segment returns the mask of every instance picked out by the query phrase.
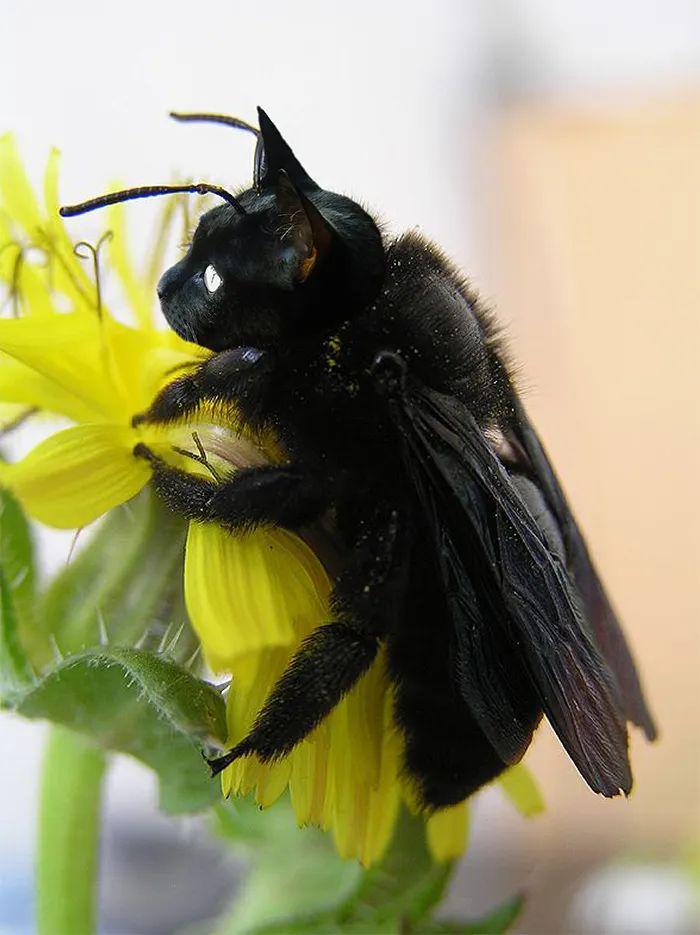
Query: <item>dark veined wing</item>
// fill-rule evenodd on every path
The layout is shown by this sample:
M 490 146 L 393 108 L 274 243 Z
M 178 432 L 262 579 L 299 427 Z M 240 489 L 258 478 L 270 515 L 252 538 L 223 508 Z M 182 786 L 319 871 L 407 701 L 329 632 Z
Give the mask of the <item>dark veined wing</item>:
M 467 705 L 504 765 L 512 765 L 520 760 L 531 740 L 534 729 L 541 715 L 541 707 L 528 674 L 514 649 L 510 635 L 502 623 L 502 601 L 488 589 L 477 589 L 474 584 L 489 576 L 488 557 L 480 545 L 480 536 L 487 534 L 486 530 L 477 531 L 476 526 L 487 517 L 487 507 L 478 489 L 462 489 L 460 503 L 452 486 L 445 485 L 433 463 L 412 445 L 408 459 L 422 509 L 421 524 L 432 540 L 443 583 L 446 602 L 453 620 L 453 661 L 457 686 Z M 458 514 L 466 508 L 474 522 L 468 524 L 446 523 L 444 516 Z M 468 575 L 464 566 L 464 554 L 471 557 Z
M 658 733 L 645 699 L 633 659 L 622 629 L 595 568 L 584 539 L 541 442 L 520 402 L 516 400 L 516 414 L 515 439 L 527 458 L 528 466 L 556 519 L 563 539 L 568 565 L 581 597 L 586 617 L 592 629 L 597 643 L 615 677 L 620 694 L 622 706 L 627 719 L 641 728 L 649 740 L 653 740 Z
M 492 453 L 470 411 L 454 397 L 443 395 L 411 380 L 400 393 L 391 392 L 390 408 L 403 440 L 404 459 L 433 536 L 455 631 L 461 692 L 486 736 L 506 763 L 517 759 L 528 730 L 517 688 L 521 670 L 572 761 L 593 790 L 609 797 L 630 790 L 632 781 L 627 752 L 627 732 L 613 678 L 577 606 L 577 598 L 562 562 L 547 548 L 541 532 L 499 459 Z

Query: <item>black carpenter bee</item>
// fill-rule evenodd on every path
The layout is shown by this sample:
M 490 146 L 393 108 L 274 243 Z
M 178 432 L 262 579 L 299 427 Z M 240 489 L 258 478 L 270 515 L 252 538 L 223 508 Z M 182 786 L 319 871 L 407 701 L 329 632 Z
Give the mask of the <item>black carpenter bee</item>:
M 169 467 L 141 446 L 138 452 L 153 461 L 155 487 L 173 509 L 191 519 L 242 531 L 265 523 L 295 530 L 331 514 L 348 559 L 335 584 L 329 621 L 315 630 L 295 654 L 242 743 L 209 764 L 215 773 L 242 756 L 253 754 L 265 761 L 285 755 L 327 716 L 386 646 L 397 722 L 404 736 L 405 766 L 426 809 L 458 803 L 523 756 L 544 713 L 590 789 L 609 797 L 632 786 L 626 721 L 634 722 L 652 740 L 655 730 L 627 644 L 549 460 L 515 390 L 494 321 L 441 251 L 415 232 L 388 242 L 371 215 L 351 199 L 322 188 L 309 176 L 263 110 L 259 111 L 260 131 L 238 119 L 206 114 L 173 115 L 180 119 L 214 121 L 248 129 L 257 136 L 253 186 L 236 196 L 210 184 L 140 188 L 116 193 L 62 210 L 69 216 L 119 201 L 179 191 L 214 192 L 226 202 L 202 215 L 187 254 L 162 276 L 157 289 L 164 316 L 178 334 L 216 352 L 193 373 L 173 380 L 138 419 L 161 424 L 188 416 L 203 400 L 234 404 L 252 431 L 273 431 L 287 457 L 279 466 L 251 467 L 217 483 Z

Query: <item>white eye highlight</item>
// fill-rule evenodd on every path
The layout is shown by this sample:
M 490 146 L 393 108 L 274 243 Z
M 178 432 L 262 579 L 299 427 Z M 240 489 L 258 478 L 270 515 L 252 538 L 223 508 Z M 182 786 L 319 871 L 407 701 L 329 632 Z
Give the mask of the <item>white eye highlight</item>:
M 216 270 L 213 265 L 209 264 L 204 271 L 204 283 L 209 293 L 213 293 L 218 290 L 222 283 L 222 279 Z

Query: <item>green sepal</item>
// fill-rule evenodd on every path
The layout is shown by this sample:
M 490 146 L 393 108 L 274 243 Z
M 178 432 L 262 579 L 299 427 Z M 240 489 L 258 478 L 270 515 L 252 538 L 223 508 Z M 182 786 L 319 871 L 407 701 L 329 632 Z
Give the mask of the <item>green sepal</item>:
M 28 689 L 34 682 L 34 675 L 29 661 L 25 653 L 20 639 L 18 622 L 14 604 L 12 590 L 0 565 L 0 703 Z
M 101 626 L 106 629 L 111 644 L 134 645 L 151 627 L 155 619 L 169 623 L 173 616 L 181 618 L 182 566 L 187 524 L 167 510 L 147 489 L 130 502 L 110 512 L 84 545 L 79 538 L 76 553 L 68 564 L 52 580 L 39 601 L 37 612 L 37 631 L 43 635 L 44 655 L 39 661 L 45 666 L 51 659 L 51 636 L 65 654 L 77 652 L 87 646 L 99 643 Z
M 341 921 L 323 914 L 261 927 L 249 931 L 249 935 L 402 935 L 407 931 L 419 935 L 505 935 L 510 932 L 521 913 L 524 905 L 524 895 L 518 894 L 479 919 L 467 921 L 437 921 L 430 918 L 412 926 L 406 918 L 377 921 L 373 919 Z M 235 930 L 226 930 L 231 934 Z
M 215 830 L 238 853 L 250 862 L 245 887 L 228 914 L 221 919 L 214 930 L 215 935 L 237 935 L 265 930 L 270 925 L 273 931 L 282 930 L 301 916 L 320 915 L 326 920 L 342 902 L 351 897 L 357 888 L 362 870 L 356 862 L 343 860 L 335 852 L 328 834 L 312 827 L 299 829 L 287 796 L 263 811 L 250 799 L 238 798 L 221 803 L 215 810 Z
M 253 863 L 244 891 L 230 914 L 216 929 L 217 935 L 281 935 L 285 933 L 365 933 L 395 935 L 407 930 L 416 930 L 419 923 L 426 920 L 442 897 L 452 870 L 452 863 L 434 863 L 426 843 L 424 821 L 403 811 L 388 851 L 376 865 L 364 871 L 354 861 L 344 861 L 335 853 L 329 836 L 314 829 L 297 830 L 291 808 L 281 802 L 262 813 L 253 811 L 246 801 L 222 805 L 217 811 L 220 831 L 251 855 Z M 294 853 L 294 861 L 279 861 L 280 852 Z
M 16 499 L 6 490 L 0 490 L 0 563 L 11 591 L 18 626 L 25 629 L 31 626 L 34 618 L 36 591 L 36 578 L 34 556 L 34 545 L 29 524 L 23 511 Z
M 24 647 L 24 639 L 30 627 L 34 611 L 35 589 L 35 577 L 32 539 L 27 521 L 16 500 L 6 491 L 0 491 L 0 699 L 6 698 L 34 683 L 33 669 Z
M 344 908 L 340 918 L 347 923 L 367 922 L 396 924 L 381 931 L 403 931 L 406 925 L 415 925 L 425 919 L 442 898 L 453 869 L 453 861 L 434 862 L 427 845 L 424 818 L 412 815 L 404 808 L 399 817 L 392 841 L 384 857 L 364 873 L 359 887 L 353 898 Z

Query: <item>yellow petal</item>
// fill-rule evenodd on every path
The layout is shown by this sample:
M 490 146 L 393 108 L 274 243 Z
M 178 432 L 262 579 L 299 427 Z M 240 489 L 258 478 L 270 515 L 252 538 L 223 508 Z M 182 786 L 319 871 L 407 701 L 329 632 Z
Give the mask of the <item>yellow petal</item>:
M 50 250 L 52 265 L 52 280 L 57 291 L 70 298 L 74 305 L 90 314 L 95 314 L 95 287 L 88 275 L 84 263 L 74 253 L 74 245 L 81 237 L 77 234 L 73 237 L 69 236 L 64 223 L 59 214 L 58 177 L 60 154 L 57 149 L 52 149 L 47 163 L 44 180 L 44 194 L 46 214 L 39 243 Z M 26 230 L 32 241 L 35 236 L 33 231 Z
M 327 781 L 322 824 L 332 829 L 337 851 L 344 857 L 355 857 L 368 866 L 382 853 L 390 838 L 400 801 L 399 761 L 400 741 L 393 725 L 392 706 L 384 659 L 382 653 L 372 667 L 328 717 L 329 744 Z
M 20 308 L 22 314 L 26 314 L 46 317 L 55 313 L 55 305 L 51 295 L 48 278 L 49 274 L 47 270 L 26 261 L 21 264 L 19 272 L 17 286 L 20 298 Z
M 0 218 L 0 279 L 4 281 L 8 294 L 5 301 L 21 314 L 30 314 L 47 315 L 52 313 L 54 305 L 49 286 L 49 271 L 47 263 L 41 264 L 33 252 L 27 252 L 20 241 L 15 238 L 7 225 L 3 225 Z
M 14 140 L 9 134 L 0 138 L 0 209 L 6 221 L 0 226 L 1 246 L 12 240 L 23 246 L 35 245 L 48 253 L 48 267 L 45 276 L 22 273 L 22 291 L 27 294 L 28 309 L 33 314 L 48 312 L 49 288 L 68 297 L 74 304 L 94 310 L 95 290 L 81 262 L 73 253 L 73 245 L 58 214 L 57 187 L 58 152 L 54 150 L 49 157 L 45 179 L 47 207 L 46 214 L 41 207 L 25 172 Z M 16 257 L 15 251 L 6 250 L 0 259 L 0 276 L 7 281 L 11 276 Z
M 244 654 L 236 662 L 232 681 L 227 698 L 228 743 L 233 746 L 247 735 L 272 688 L 284 669 L 290 657 L 291 646 L 275 646 Z M 235 763 L 224 772 L 222 781 L 225 794 L 231 791 L 237 794 L 245 794 L 253 788 L 259 789 L 267 784 L 270 771 L 275 769 L 277 765 L 262 764 L 254 757 L 246 757 Z
M 160 210 L 155 224 L 147 266 L 142 275 L 142 279 L 149 294 L 155 295 L 158 281 L 164 269 L 167 250 L 173 229 L 173 225 L 177 214 L 182 212 L 186 220 L 190 196 L 184 193 L 183 195 L 166 198 L 161 201 Z M 185 222 L 183 233 L 185 239 L 190 235 Z
M 133 497 L 150 479 L 150 467 L 132 455 L 132 449 L 136 439 L 133 430 L 113 425 L 83 425 L 58 432 L 41 443 L 22 460 L 14 464 L 0 464 L 0 484 L 9 487 L 18 497 L 29 514 L 44 523 L 60 528 L 74 528 L 86 525 L 113 507 Z
M 298 824 L 302 826 L 312 823 L 324 828 L 328 827 L 325 817 L 324 806 L 327 784 L 329 747 L 328 736 L 328 723 L 323 723 L 314 731 L 310 737 L 300 743 L 291 754 L 292 768 L 289 785 L 291 801 Z
M 0 393 L 0 424 L 3 425 L 15 420 L 28 408 L 20 403 L 8 402 L 1 401 L 3 396 Z
M 0 353 L 0 400 L 7 403 L 17 404 L 24 408 L 36 408 L 46 412 L 65 416 L 77 422 L 98 422 L 103 418 L 98 408 L 87 404 L 81 399 L 64 389 L 52 380 L 19 361 Z
M 162 388 L 183 374 L 187 373 L 210 356 L 210 352 L 198 346 L 181 340 L 173 341 L 173 332 L 150 332 L 156 336 L 150 343 L 144 355 L 139 373 L 139 399 L 143 405 L 148 405 Z
M 281 531 L 260 530 L 249 536 L 233 536 L 214 526 L 191 524 L 187 545 L 185 577 L 187 608 L 211 666 L 233 672 L 233 681 L 226 701 L 230 744 L 234 744 L 247 734 L 270 692 L 303 637 L 327 619 L 328 578 L 312 552 L 296 537 Z M 222 776 L 223 793 L 244 794 L 254 788 L 257 802 L 268 806 L 289 785 L 293 807 L 300 825 L 313 822 L 332 830 L 339 853 L 370 865 L 382 855 L 391 837 L 403 792 L 399 777 L 401 740 L 393 724 L 391 699 L 383 655 L 322 724 L 285 759 L 270 766 L 248 756 L 227 769 Z
M 242 657 L 272 648 L 292 648 L 297 642 L 295 628 L 302 619 L 321 622 L 324 617 L 330 585 L 325 572 L 313 553 L 297 536 L 285 531 L 260 529 L 251 534 L 232 534 L 212 524 L 201 525 L 192 523 L 189 530 L 185 563 L 185 596 L 191 621 L 200 638 L 206 657 L 214 670 L 235 672 Z
M 386 680 L 383 657 L 375 661 L 371 668 L 336 707 L 329 716 L 330 771 L 328 800 L 329 820 L 332 824 L 348 823 L 357 826 L 350 830 L 361 836 L 362 814 L 346 821 L 344 816 L 354 812 L 358 804 L 367 805 L 356 801 L 356 792 L 359 787 L 377 788 L 380 772 L 384 722 L 384 704 Z
M 13 235 L 10 229 L 9 220 L 3 211 L 0 204 L 0 249 L 13 242 Z M 0 256 L 0 278 L 7 279 L 7 270 L 11 268 L 6 254 L 10 252 L 9 246 Z
M 211 355 L 201 348 L 183 341 L 173 342 L 169 332 L 131 328 L 108 318 L 103 321 L 103 329 L 109 346 L 112 380 L 118 387 L 126 409 L 133 414 L 147 409 L 161 388 L 185 371 L 173 371 L 185 364 L 193 365 Z
M 255 801 L 260 807 L 265 808 L 273 804 L 284 792 L 288 785 L 291 772 L 291 763 L 288 757 L 279 762 L 265 765 L 263 775 L 257 780 L 255 795 Z
M 23 363 L 54 383 L 64 392 L 76 397 L 91 411 L 118 422 L 128 423 L 130 414 L 111 378 L 106 353 L 105 336 L 95 315 L 72 313 L 40 318 L 0 319 L 0 350 Z
M 108 228 L 114 233 L 109 248 L 109 256 L 110 264 L 120 279 L 128 304 L 134 315 L 138 326 L 145 330 L 152 328 L 154 324 L 153 307 L 155 296 L 144 279 L 137 274 L 128 252 L 124 207 L 121 203 L 110 207 L 107 213 Z M 120 185 L 114 185 L 114 190 L 120 189 Z
M 361 844 L 356 856 L 364 866 L 370 866 L 382 856 L 392 837 L 401 804 L 401 784 L 400 779 L 402 748 L 402 741 L 393 719 L 393 701 L 390 691 L 386 691 L 385 701 L 380 772 L 376 788 L 371 789 L 365 819 L 365 826 Z
M 11 134 L 4 134 L 0 139 L 0 206 L 4 214 L 18 224 L 26 231 L 34 231 L 41 226 L 42 218 L 37 201 L 23 167 L 15 141 Z
M 468 805 L 465 801 L 452 807 L 443 809 L 435 813 L 428 819 L 426 827 L 428 847 L 437 861 L 444 861 L 457 858 L 463 853 L 466 847 L 469 825 L 469 816 Z
M 233 680 L 227 699 L 229 742 L 234 744 L 246 735 L 303 636 L 326 618 L 329 581 L 322 567 L 309 548 L 293 534 L 278 530 L 259 530 L 249 535 L 233 535 L 215 526 L 190 524 L 185 563 L 185 594 L 190 617 L 212 668 L 233 672 Z M 243 794 L 255 788 L 258 803 L 267 806 L 279 796 L 288 783 L 292 767 L 290 758 L 275 764 L 263 764 L 249 756 L 228 768 L 221 777 L 224 794 Z
M 545 808 L 543 800 L 537 785 L 530 771 L 523 763 L 519 763 L 504 772 L 499 779 L 501 787 L 516 809 L 525 817 L 532 817 L 542 812 Z

